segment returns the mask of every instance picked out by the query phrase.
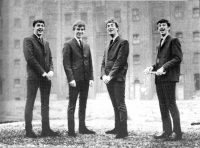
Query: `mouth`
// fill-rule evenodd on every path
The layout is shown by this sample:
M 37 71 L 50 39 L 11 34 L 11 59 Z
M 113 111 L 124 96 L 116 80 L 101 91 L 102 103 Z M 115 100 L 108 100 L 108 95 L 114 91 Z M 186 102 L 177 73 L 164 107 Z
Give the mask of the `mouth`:
M 38 32 L 43 32 L 43 29 L 38 29 Z
M 164 32 L 166 30 L 164 29 L 160 29 L 161 32 Z
M 109 29 L 108 32 L 111 33 L 113 32 L 113 29 Z

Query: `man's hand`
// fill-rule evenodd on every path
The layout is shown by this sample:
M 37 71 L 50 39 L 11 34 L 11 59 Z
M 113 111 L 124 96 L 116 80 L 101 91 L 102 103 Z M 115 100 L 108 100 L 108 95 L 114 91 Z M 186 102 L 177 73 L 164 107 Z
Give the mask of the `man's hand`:
M 94 82 L 95 81 L 91 80 L 89 82 L 89 86 L 92 87 Z
M 108 75 L 109 76 L 104 75 L 103 78 L 103 82 L 106 84 L 108 84 L 111 79 L 112 78 Z
M 49 80 L 51 80 L 50 77 L 48 77 L 48 75 L 45 71 L 42 75 L 42 76 L 47 78 Z
M 76 87 L 76 83 L 75 80 L 71 80 L 73 81 L 69 82 L 70 86 L 72 87 Z
M 54 74 L 54 72 L 52 71 L 50 71 L 48 72 L 46 77 L 50 80 L 51 80 Z
M 48 77 L 53 77 L 54 73 L 53 71 L 50 71 L 47 73 Z
M 166 73 L 163 67 L 160 68 L 156 71 L 156 75 L 162 75 L 166 74 Z
M 152 72 L 153 68 L 154 67 L 151 66 L 147 67 L 144 71 L 145 74 L 150 74 Z

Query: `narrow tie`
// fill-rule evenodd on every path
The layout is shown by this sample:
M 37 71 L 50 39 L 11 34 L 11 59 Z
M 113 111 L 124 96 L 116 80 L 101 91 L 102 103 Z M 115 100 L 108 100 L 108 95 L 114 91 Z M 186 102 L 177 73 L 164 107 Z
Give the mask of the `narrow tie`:
M 160 46 L 162 46 L 162 44 L 163 38 L 161 38 L 160 42 Z
M 110 48 L 111 44 L 112 46 L 113 40 L 111 40 L 109 46 Z
M 79 40 L 80 46 L 82 49 L 83 47 L 81 40 Z

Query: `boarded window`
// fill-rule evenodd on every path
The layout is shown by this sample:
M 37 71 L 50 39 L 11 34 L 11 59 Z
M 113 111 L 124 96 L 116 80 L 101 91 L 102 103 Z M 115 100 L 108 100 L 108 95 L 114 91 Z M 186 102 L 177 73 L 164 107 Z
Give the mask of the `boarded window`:
M 199 73 L 195 73 L 194 76 L 194 83 L 195 87 L 194 85 L 195 89 L 196 90 L 200 90 L 200 74 Z
M 194 31 L 193 34 L 193 41 L 200 41 L 200 32 L 198 31 Z
M 114 12 L 114 16 L 117 21 L 120 22 L 121 22 L 121 11 L 119 10 L 115 10 Z
M 140 55 L 139 54 L 135 54 L 134 56 L 133 54 L 133 64 L 139 64 L 140 62 Z
M 193 63 L 195 64 L 199 64 L 200 56 L 200 52 L 194 52 L 193 57 Z
M 15 18 L 14 21 L 14 27 L 17 28 L 21 28 L 21 19 L 19 18 Z
M 132 9 L 132 20 L 135 21 L 139 21 L 140 20 L 140 16 L 139 9 L 135 8 L 136 9 Z
M 85 22 L 86 24 L 88 20 L 88 17 L 86 12 L 84 12 L 80 14 L 81 20 Z
M 70 24 L 72 20 L 72 14 L 70 13 L 66 13 L 65 16 L 65 24 Z
M 29 16 L 29 26 L 32 26 L 33 24 L 34 19 L 35 21 L 35 16 Z
M 135 44 L 139 44 L 140 43 L 139 34 L 133 34 L 133 42 L 131 43 Z
M 14 42 L 14 48 L 19 49 L 20 47 L 20 40 L 19 39 L 15 39 Z
M 17 79 L 14 79 L 14 87 L 20 87 L 21 83 L 19 78 L 15 78 Z
M 19 66 L 20 64 L 20 59 L 16 59 L 15 58 L 14 63 L 15 66 Z
M 183 8 L 179 6 L 176 6 L 175 9 L 175 13 L 174 14 L 175 18 L 183 18 L 184 15 Z
M 193 15 L 192 13 L 193 18 L 198 18 L 200 16 L 200 12 L 199 8 L 193 8 L 193 13 L 192 11 Z

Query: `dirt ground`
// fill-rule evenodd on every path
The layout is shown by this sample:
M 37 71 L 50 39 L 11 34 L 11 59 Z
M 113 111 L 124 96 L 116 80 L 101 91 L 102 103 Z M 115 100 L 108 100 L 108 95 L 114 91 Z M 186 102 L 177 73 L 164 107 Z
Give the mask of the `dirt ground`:
M 105 131 L 114 127 L 112 104 L 107 96 L 99 98 L 88 100 L 86 123 L 89 129 L 93 129 L 98 134 L 94 135 L 83 135 L 79 134 L 76 138 L 70 138 L 67 134 L 67 110 L 68 100 L 57 101 L 55 100 L 50 101 L 50 118 L 51 128 L 61 133 L 60 137 L 49 137 L 43 138 L 39 137 L 35 139 L 28 138 L 24 138 L 25 131 L 24 130 L 24 111 L 25 101 L 10 101 L 6 103 L 2 103 L 5 109 L 0 112 L 1 117 L 0 132 L 0 148 L 5 146 L 6 147 L 100 147 L 134 147 L 132 148 L 141 147 L 155 148 L 159 147 L 161 148 L 170 147 L 188 147 L 200 147 L 200 125 L 191 126 L 191 122 L 200 122 L 200 99 L 180 101 L 177 101 L 181 117 L 181 122 L 183 134 L 183 140 L 175 142 L 156 140 L 151 137 L 155 134 L 162 131 L 160 113 L 157 100 L 136 101 L 132 100 L 126 100 L 128 115 L 128 126 L 129 136 L 124 139 L 115 139 L 114 135 L 106 135 Z M 34 130 L 38 136 L 40 135 L 41 129 L 40 103 L 38 98 L 35 104 L 33 116 L 34 119 L 33 124 Z M 75 114 L 76 121 L 76 130 L 78 134 L 78 102 Z M 18 121 L 11 123 L 4 123 L 10 121 Z

